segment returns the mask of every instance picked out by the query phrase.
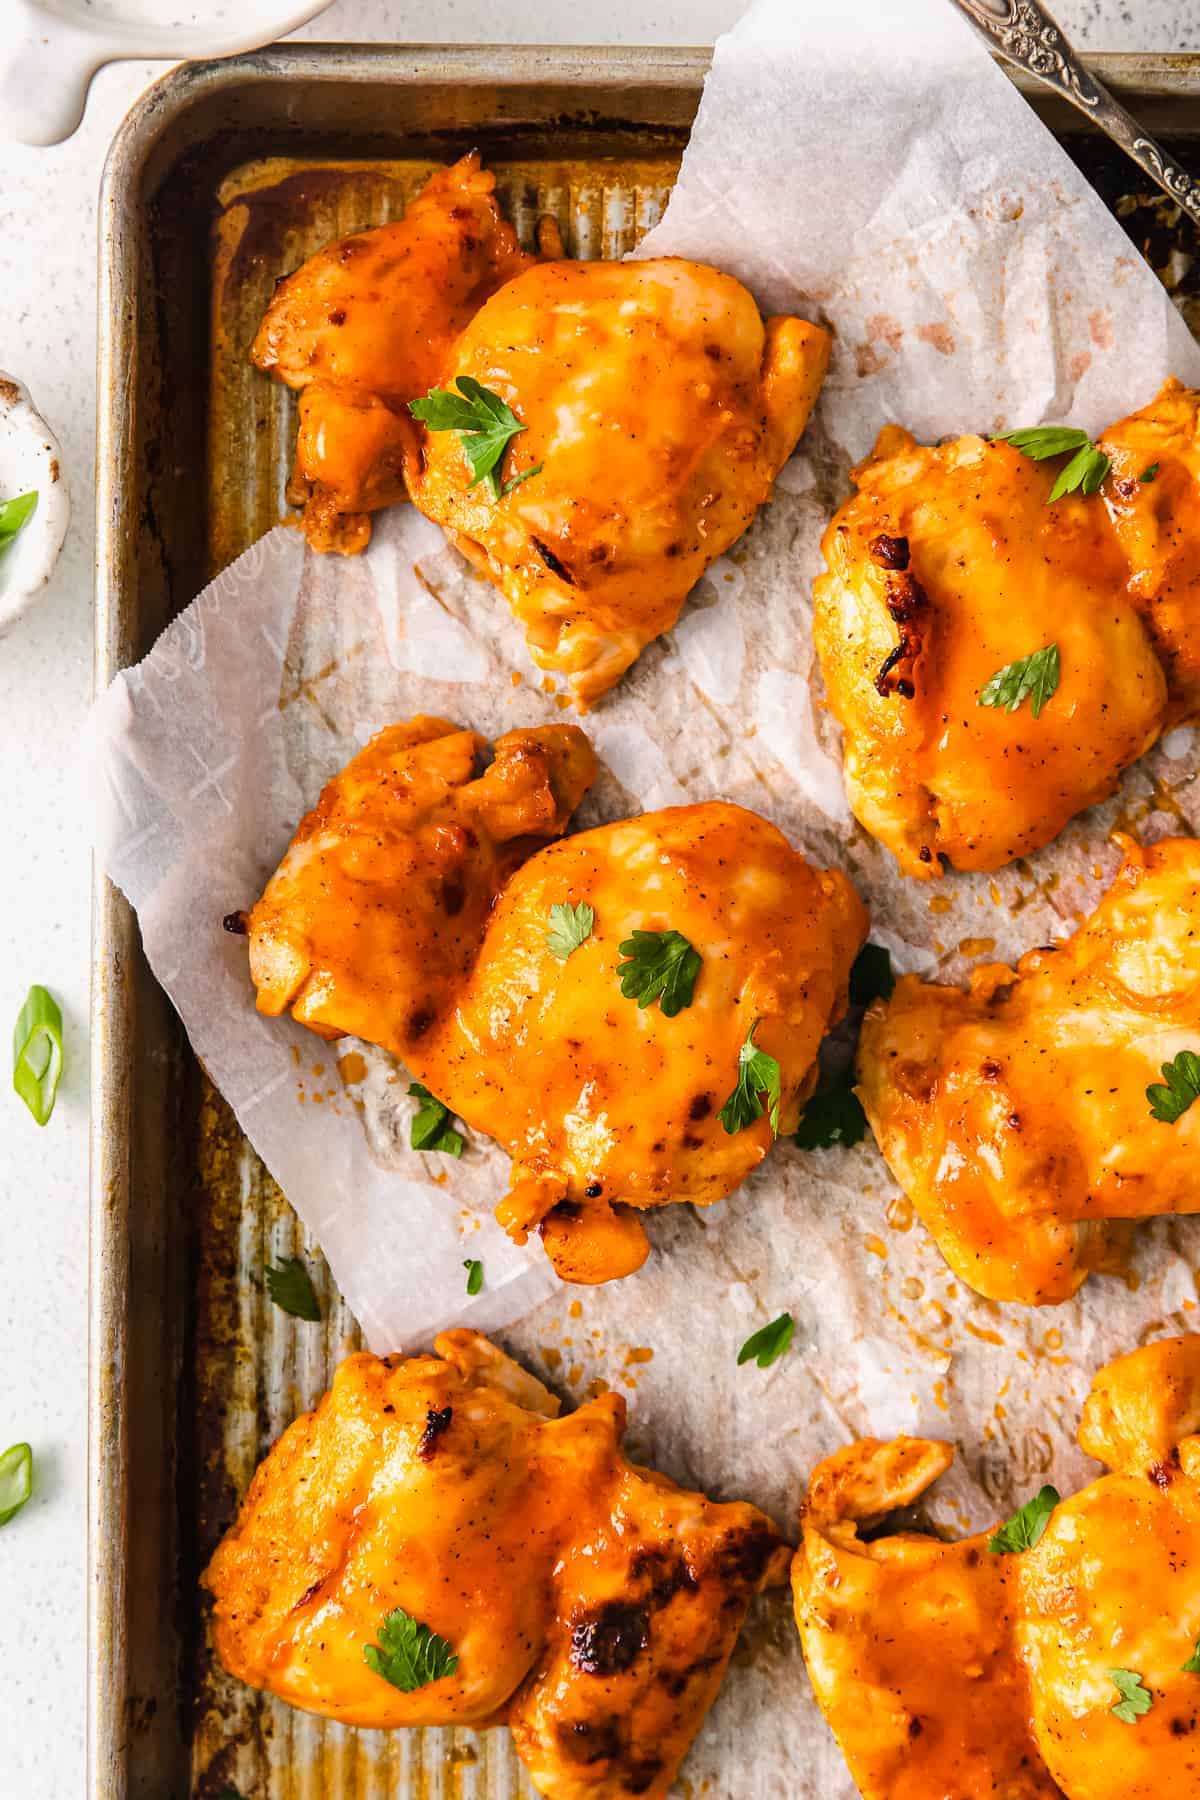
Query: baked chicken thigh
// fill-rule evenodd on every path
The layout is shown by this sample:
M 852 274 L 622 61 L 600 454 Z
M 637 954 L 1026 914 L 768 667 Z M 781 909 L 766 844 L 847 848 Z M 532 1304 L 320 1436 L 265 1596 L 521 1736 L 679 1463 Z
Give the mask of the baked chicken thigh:
M 1063 1502 L 1051 1488 L 1003 1532 L 950 1543 L 906 1531 L 878 1534 L 889 1512 L 912 1505 L 953 1460 L 952 1446 L 918 1439 L 863 1440 L 818 1465 L 810 1487 L 792 1578 L 797 1620 L 812 1685 L 865 1800 L 1044 1800 L 1144 1800 L 1200 1791 L 1200 1439 L 1200 1335 L 1152 1343 L 1100 1371 L 1085 1407 L 1078 1441 L 1112 1470 Z
M 403 461 L 415 448 L 416 432 L 406 404 L 433 385 L 452 339 L 488 296 L 530 262 L 494 199 L 495 180 L 473 153 L 434 175 L 399 220 L 322 247 L 279 284 L 261 324 L 250 355 L 258 367 L 301 392 L 299 435 L 290 497 L 304 505 L 303 528 L 315 549 L 350 554 L 363 550 L 370 536 L 369 512 L 404 498 Z
M 865 1800 L 985 1800 L 1046 1800 L 1059 1794 L 1030 1738 L 1028 1684 L 1013 1640 L 1016 1605 L 1014 1559 L 986 1554 L 986 1536 L 950 1543 L 914 1532 L 874 1535 L 889 1514 L 913 1505 L 954 1460 L 952 1445 L 902 1437 L 889 1443 L 867 1438 L 838 1451 L 814 1470 L 802 1518 L 802 1543 L 791 1570 L 796 1617 L 813 1690 Z
M 1101 491 L 1130 570 L 1129 590 L 1142 615 L 1168 680 L 1167 725 L 1200 717 L 1200 394 L 1171 378 L 1149 404 L 1104 432 L 1098 447 L 1111 458 L 1111 476 Z
M 805 426 L 828 363 L 830 340 L 821 328 L 784 316 L 763 321 L 750 294 L 735 279 L 712 268 L 670 258 L 616 263 L 551 262 L 532 267 L 496 293 L 463 330 L 442 366 L 438 385 L 446 391 L 474 382 L 508 408 L 520 427 L 506 451 L 499 491 L 476 478 L 459 430 L 429 430 L 409 490 L 418 507 L 447 530 L 452 542 L 503 590 L 539 667 L 563 675 L 583 707 L 611 687 L 649 642 L 676 622 L 688 592 L 708 565 L 745 531 Z
M 775 1135 L 792 1131 L 815 1077 L 820 1040 L 846 1010 L 849 969 L 866 933 L 866 913 L 843 875 L 811 868 L 773 825 L 740 807 L 714 802 L 654 812 L 565 838 L 517 869 L 500 894 L 453 1019 L 423 1045 L 415 1064 L 433 1091 L 463 1119 L 496 1137 L 513 1158 L 512 1186 L 497 1215 L 518 1242 L 536 1227 L 561 1277 L 595 1283 L 634 1271 L 649 1251 L 639 1212 L 677 1201 L 706 1205 L 725 1197 L 767 1156 Z M 624 991 L 639 963 L 635 933 L 652 934 L 639 966 L 679 969 L 689 945 L 700 961 L 688 1003 L 675 1012 L 670 989 L 647 1005 Z M 591 932 L 564 961 L 548 943 L 548 923 L 559 904 L 591 909 Z M 777 1063 L 775 1090 L 763 1105 L 767 1076 L 748 1060 L 757 1052 Z M 756 1098 L 739 1110 L 733 1099 L 740 1089 Z
M 746 1503 L 716 1504 L 626 1460 L 620 1449 L 626 1403 L 609 1392 L 561 1419 L 556 1398 L 485 1339 L 466 1330 L 439 1336 L 435 1356 L 403 1360 L 358 1354 L 343 1362 L 322 1402 L 288 1429 L 258 1470 L 239 1514 L 203 1577 L 214 1597 L 213 1634 L 218 1655 L 233 1675 L 307 1710 L 367 1728 L 446 1723 L 484 1728 L 507 1722 L 534 1783 L 547 1800 L 661 1800 L 718 1690 L 752 1596 L 786 1579 L 787 1551 L 770 1520 Z
M 451 1016 L 497 896 L 514 867 L 544 840 L 560 833 L 594 776 L 596 764 L 589 742 L 577 727 L 561 725 L 509 732 L 495 742 L 493 759 L 484 767 L 485 740 L 437 718 L 421 716 L 379 732 L 326 787 L 300 825 L 285 858 L 247 920 L 251 967 L 259 1010 L 273 1017 L 289 1009 L 299 1021 L 328 1039 L 349 1033 L 385 1045 L 404 1060 L 413 1059 L 432 1028 Z
M 367 545 L 371 511 L 410 496 L 506 594 L 539 666 L 564 675 L 581 707 L 609 689 L 649 641 L 673 625 L 698 576 L 745 531 L 806 424 L 828 362 L 830 337 L 818 327 L 784 316 L 763 321 L 749 293 L 732 276 L 680 259 L 604 263 L 538 262 L 522 251 L 494 199 L 494 179 L 473 154 L 434 176 L 401 220 L 325 246 L 278 286 L 250 353 L 257 366 L 302 391 L 292 498 L 304 504 L 303 529 L 315 548 L 353 554 Z M 482 409 L 473 425 L 499 431 L 504 453 L 495 478 L 482 479 L 470 454 L 471 406 Z M 449 401 L 441 426 L 420 401 L 437 390 Z M 546 228 L 542 242 L 553 255 L 558 233 Z
M 1200 504 L 1197 396 L 1170 381 L 1151 405 L 1106 432 L 1097 449 L 1113 463 L 1098 489 L 1049 500 L 1065 458 L 1036 459 L 1007 442 L 969 435 L 935 447 L 921 446 L 905 431 L 889 426 L 854 476 L 859 491 L 835 515 L 822 542 L 827 568 L 815 584 L 814 637 L 832 711 L 843 727 L 845 780 L 852 811 L 913 876 L 934 877 L 947 862 L 963 870 L 993 870 L 1051 841 L 1074 814 L 1112 794 L 1125 769 L 1170 725 L 1195 715 L 1200 705 Z
M 791 1130 L 814 1080 L 820 1039 L 846 1008 L 849 969 L 866 933 L 866 913 L 842 874 L 813 870 L 772 824 L 739 807 L 715 802 L 652 813 L 582 833 L 532 854 L 538 839 L 558 833 L 591 774 L 591 751 L 577 729 L 558 726 L 499 739 L 493 767 L 472 780 L 475 737 L 428 719 L 380 735 L 331 782 L 249 918 L 251 968 L 262 1012 L 292 1014 L 328 1036 L 348 1031 L 385 1047 L 465 1123 L 498 1139 L 513 1158 L 512 1188 L 497 1213 L 518 1242 L 537 1228 L 561 1276 L 591 1283 L 633 1272 L 649 1252 L 638 1212 L 682 1199 L 706 1205 L 728 1194 L 766 1155 L 777 1132 Z
M 858 1090 L 882 1153 L 957 1275 L 992 1299 L 1042 1304 L 1065 1300 L 1123 1247 L 1131 1221 L 1163 1214 L 1200 1212 L 1200 1105 L 1191 1106 L 1200 1085 L 1200 841 L 1174 838 L 1145 851 L 1126 839 L 1124 864 L 1107 895 L 1070 940 L 1028 953 L 1015 968 L 994 964 L 973 970 L 966 991 L 901 977 L 892 996 L 867 1012 L 860 1041 Z

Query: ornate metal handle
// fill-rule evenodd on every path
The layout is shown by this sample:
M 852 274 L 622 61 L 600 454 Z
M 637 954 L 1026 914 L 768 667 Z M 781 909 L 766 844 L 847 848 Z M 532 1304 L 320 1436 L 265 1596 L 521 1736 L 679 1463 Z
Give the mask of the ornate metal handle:
M 1090 74 L 1053 18 L 1036 0 L 954 0 L 962 12 L 983 32 L 1005 57 L 1056 91 L 1092 120 L 1200 226 L 1200 183 L 1180 167 L 1095 77 Z

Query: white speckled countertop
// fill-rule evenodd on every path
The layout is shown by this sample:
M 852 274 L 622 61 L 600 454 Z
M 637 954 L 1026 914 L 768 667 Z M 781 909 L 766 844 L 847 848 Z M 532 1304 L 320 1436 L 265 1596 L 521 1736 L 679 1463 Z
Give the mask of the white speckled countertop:
M 0 1447 L 28 1438 L 37 1456 L 36 1498 L 0 1536 L 0 1794 L 23 1800 L 74 1800 L 84 1792 L 84 1478 L 86 1453 L 88 1076 L 87 1037 L 90 860 L 87 792 L 77 752 L 91 681 L 92 464 L 95 403 L 95 202 L 99 173 L 111 136 L 124 113 L 164 65 L 122 64 L 100 72 L 81 129 L 69 143 L 47 150 L 4 148 L 0 184 L 0 364 L 25 380 L 61 439 L 75 513 L 60 566 L 44 595 L 0 643 L 0 754 L 7 784 L 5 879 L 0 894 L 0 1023 L 14 1019 L 31 980 L 52 986 L 66 1014 L 67 1069 L 53 1120 L 44 1132 L 35 1126 L 3 1080 L 0 1111 Z M 400 0 L 340 0 L 300 38 L 359 41 L 708 43 L 739 14 L 742 0 L 613 0 L 596 14 L 544 0 L 429 0 L 419 9 Z M 1200 50 L 1200 9 L 1195 0 L 1056 0 L 1058 18 L 1082 48 L 1109 50 Z

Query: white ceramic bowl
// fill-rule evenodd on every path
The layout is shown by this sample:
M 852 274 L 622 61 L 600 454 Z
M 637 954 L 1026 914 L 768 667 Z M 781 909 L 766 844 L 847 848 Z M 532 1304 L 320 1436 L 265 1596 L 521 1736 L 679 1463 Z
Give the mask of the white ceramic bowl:
M 102 64 L 119 59 L 201 59 L 245 52 L 272 43 L 326 10 L 329 0 L 155 0 L 0 0 L 0 134 L 30 145 L 50 145 L 68 138 L 80 122 L 91 77 Z
M 0 550 L 0 633 L 13 623 L 49 578 L 61 549 L 70 518 L 70 506 L 58 441 L 36 409 L 25 386 L 0 369 L 0 502 L 34 491 L 39 495 L 35 509 L 16 537 Z

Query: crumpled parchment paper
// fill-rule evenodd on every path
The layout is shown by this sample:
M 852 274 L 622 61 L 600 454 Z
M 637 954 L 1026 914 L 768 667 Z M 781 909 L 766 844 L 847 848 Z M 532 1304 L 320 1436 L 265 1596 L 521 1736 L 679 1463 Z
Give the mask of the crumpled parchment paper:
M 1094 1278 L 1071 1305 L 1036 1311 L 984 1302 L 954 1281 L 871 1145 L 806 1155 L 785 1142 L 737 1194 L 706 1212 L 673 1207 L 651 1223 L 657 1254 L 636 1278 L 595 1291 L 558 1288 L 537 1248 L 516 1251 L 491 1220 L 508 1159 L 477 1137 L 460 1164 L 407 1149 L 407 1077 L 380 1052 L 347 1042 L 335 1047 L 254 1013 L 244 942 L 221 931 L 222 914 L 253 902 L 322 784 L 376 728 L 417 710 L 450 715 L 486 734 L 562 716 L 534 676 L 503 603 L 411 508 L 380 517 L 369 554 L 354 562 L 311 557 L 294 531 L 275 530 L 222 574 L 97 704 L 93 739 L 104 776 L 99 854 L 137 909 L 146 951 L 203 1061 L 324 1253 L 374 1348 L 421 1346 L 443 1324 L 506 1327 L 505 1342 L 577 1399 L 596 1381 L 636 1392 L 630 1440 L 636 1454 L 715 1494 L 750 1496 L 790 1525 L 811 1464 L 852 1434 L 912 1431 L 958 1439 L 965 1453 L 932 1510 L 962 1528 L 1005 1514 L 1047 1479 L 1068 1490 L 1094 1472 L 1072 1445 L 1079 1403 L 1098 1362 L 1195 1319 L 1200 1228 L 1183 1220 L 1143 1228 L 1128 1281 Z M 1192 732 L 1174 732 L 1127 776 L 1117 800 L 1075 822 L 1053 847 L 996 875 L 914 884 L 850 820 L 810 650 L 810 593 L 822 527 L 879 427 L 893 418 L 928 436 L 1057 420 L 1097 429 L 1148 399 L 1169 372 L 1200 383 L 1200 354 L 1156 281 L 1075 168 L 945 0 L 763 0 L 719 46 L 674 198 L 640 253 L 680 253 L 733 270 L 768 309 L 822 318 L 836 329 L 835 357 L 816 418 L 748 536 L 701 581 L 683 618 L 586 721 L 605 770 L 579 822 L 717 795 L 765 813 L 813 858 L 851 872 L 897 965 L 954 980 L 978 958 L 1009 958 L 1065 932 L 1094 903 L 1119 859 L 1107 836 L 1118 821 L 1149 837 L 1195 827 L 1197 758 Z M 844 1800 L 854 1789 L 812 1703 L 786 1606 L 762 1606 L 687 1767 L 683 1793 Z M 786 1308 L 798 1319 L 796 1348 L 767 1372 L 734 1366 L 741 1340 Z M 463 1257 L 483 1258 L 487 1285 L 476 1301 L 464 1296 Z

